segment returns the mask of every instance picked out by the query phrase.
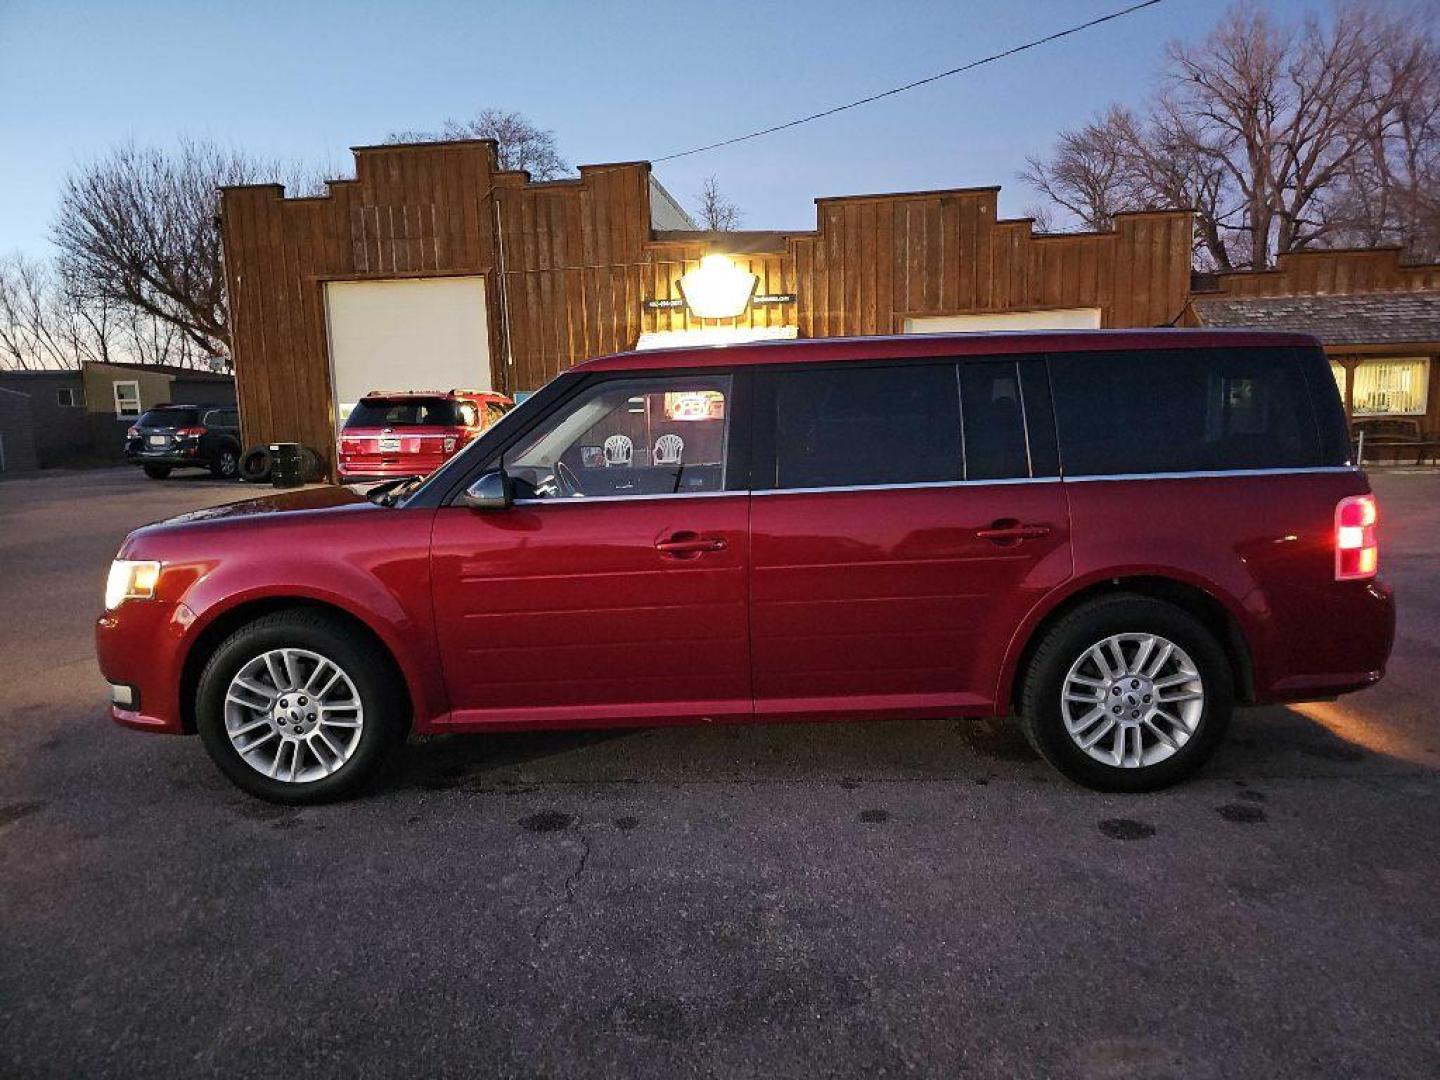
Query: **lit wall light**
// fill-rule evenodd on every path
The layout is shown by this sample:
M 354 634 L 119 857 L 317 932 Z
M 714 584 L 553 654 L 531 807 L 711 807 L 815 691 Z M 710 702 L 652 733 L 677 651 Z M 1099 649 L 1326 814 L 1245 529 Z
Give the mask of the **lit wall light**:
M 699 265 L 680 279 L 679 286 L 688 309 L 696 318 L 717 319 L 737 317 L 744 312 L 758 284 L 758 276 L 736 266 L 724 255 L 712 254 L 702 258 Z

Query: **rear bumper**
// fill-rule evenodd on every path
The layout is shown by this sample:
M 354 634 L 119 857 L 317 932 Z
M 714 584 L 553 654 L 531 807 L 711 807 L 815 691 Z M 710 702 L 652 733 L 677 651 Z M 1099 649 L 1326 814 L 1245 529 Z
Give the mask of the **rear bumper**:
M 173 467 L 207 467 L 210 460 L 197 449 L 190 453 L 170 451 L 158 453 L 135 452 L 127 451 L 124 456 L 127 462 L 137 465 L 161 465 Z
M 1308 625 L 1289 627 L 1289 670 L 1279 674 L 1266 687 L 1256 689 L 1258 703 L 1279 703 L 1326 699 L 1371 687 L 1383 678 L 1395 636 L 1395 606 L 1392 587 L 1378 579 L 1366 582 L 1349 584 L 1327 590 L 1327 605 L 1315 611 Z
M 416 475 L 427 475 L 445 463 L 445 458 L 436 459 L 415 457 L 402 459 L 394 462 L 348 462 L 343 460 L 338 464 L 337 469 L 341 483 L 352 483 L 373 480 L 383 480 Z

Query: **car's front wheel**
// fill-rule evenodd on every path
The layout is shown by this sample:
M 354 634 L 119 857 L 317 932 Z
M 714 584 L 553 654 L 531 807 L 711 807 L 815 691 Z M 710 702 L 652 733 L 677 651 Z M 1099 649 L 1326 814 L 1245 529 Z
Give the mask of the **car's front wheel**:
M 1031 662 L 1021 694 L 1021 725 L 1034 748 L 1063 774 L 1084 785 L 1105 791 L 1146 791 L 1168 786 L 1194 773 L 1211 756 L 1223 736 L 1233 708 L 1233 680 L 1229 660 L 1212 633 L 1189 613 L 1169 603 L 1134 595 L 1117 595 L 1086 604 L 1062 618 L 1044 637 Z
M 294 804 L 325 802 L 354 794 L 372 777 L 388 749 L 407 729 L 408 711 L 404 689 L 384 651 L 337 620 L 314 612 L 288 611 L 264 616 L 234 632 L 212 655 L 199 679 L 196 703 L 197 727 L 207 751 L 224 774 L 245 791 L 269 801 Z

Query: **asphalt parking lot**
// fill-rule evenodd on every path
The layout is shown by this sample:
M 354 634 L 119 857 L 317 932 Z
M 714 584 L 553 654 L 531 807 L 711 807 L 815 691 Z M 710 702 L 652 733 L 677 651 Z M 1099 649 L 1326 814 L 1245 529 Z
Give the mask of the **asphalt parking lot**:
M 118 468 L 0 483 L 0 1074 L 8 1076 L 390 1076 L 648 1076 L 1433 1077 L 1440 1074 L 1440 742 L 1434 702 L 1440 659 L 1440 471 L 1380 473 L 1384 573 L 1401 596 L 1398 646 L 1385 684 L 1332 705 L 1242 711 L 1221 754 L 1199 780 L 1155 796 L 1101 796 L 1069 785 L 1034 758 L 1010 723 L 933 722 L 454 737 L 411 744 L 377 793 L 349 804 L 298 810 L 251 801 L 219 777 L 196 740 L 132 734 L 108 723 L 90 639 L 107 561 L 132 526 L 251 493 L 201 476 L 154 483 Z

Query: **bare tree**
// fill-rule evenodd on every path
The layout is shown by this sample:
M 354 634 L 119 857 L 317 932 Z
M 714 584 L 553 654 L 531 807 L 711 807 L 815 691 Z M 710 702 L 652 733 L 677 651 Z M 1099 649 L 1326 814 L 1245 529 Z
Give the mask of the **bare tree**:
M 1338 243 L 1355 246 L 1405 245 L 1412 257 L 1429 261 L 1440 259 L 1440 50 L 1432 39 L 1420 42 L 1423 52 L 1412 77 L 1410 91 L 1397 106 L 1394 124 L 1387 129 L 1376 126 L 1367 132 L 1362 150 L 1347 162 L 1337 190 L 1327 198 L 1325 210 Z M 1410 41 L 1393 41 L 1385 63 L 1391 71 L 1411 63 Z M 1388 70 L 1382 77 L 1395 78 Z
M 1098 231 L 1110 229 L 1114 213 L 1127 208 L 1125 177 L 1126 147 L 1122 129 L 1128 121 L 1121 109 L 1113 106 L 1109 113 L 1077 130 L 1062 132 L 1052 155 L 1048 160 L 1030 156 L 1020 176 L 1053 202 L 1077 218 L 1085 228 Z
M 218 223 L 218 188 L 223 185 L 252 183 L 276 179 L 278 170 L 239 152 L 208 143 L 182 140 L 174 153 L 126 144 L 69 175 L 64 184 L 52 237 L 60 252 L 60 269 L 67 280 L 84 283 L 85 295 L 130 308 L 176 327 L 201 354 L 228 352 L 229 335 Z
M 0 260 L 0 368 L 27 370 L 74 368 L 87 361 L 113 361 L 194 365 L 204 358 L 200 350 L 172 323 L 84 288 L 83 284 L 64 278 L 47 264 L 18 254 Z
M 1028 206 L 1022 213 L 1022 217 L 1030 219 L 1033 232 L 1041 234 L 1050 234 L 1061 231 L 1056 224 L 1055 213 L 1052 207 L 1042 204 Z
M 705 229 L 712 231 L 726 232 L 736 230 L 743 221 L 743 215 L 739 208 L 720 191 L 715 175 L 711 175 L 705 181 L 699 194 L 699 209 L 698 216 Z
M 1425 134 L 1413 99 L 1435 49 L 1429 35 L 1408 19 L 1375 4 L 1352 1 L 1338 5 L 1329 26 L 1310 16 L 1296 26 L 1280 26 L 1263 10 L 1246 3 L 1230 8 L 1212 34 L 1196 45 L 1170 44 L 1162 89 L 1139 115 L 1115 107 L 1084 128 L 1062 133 L 1052 157 L 1030 160 L 1021 176 L 1092 229 L 1117 211 L 1190 206 L 1197 215 L 1197 251 L 1201 262 L 1224 270 L 1235 266 L 1268 267 L 1276 254 L 1341 241 L 1345 234 L 1337 198 L 1359 160 L 1391 146 L 1411 112 L 1417 137 Z
M 493 139 L 497 141 L 498 163 L 501 169 L 526 171 L 534 180 L 545 181 L 570 176 L 570 166 L 559 154 L 553 131 L 540 128 L 519 112 L 485 107 L 468 120 L 446 119 L 438 132 L 415 131 L 395 132 L 386 137 L 388 143 L 402 143 Z

